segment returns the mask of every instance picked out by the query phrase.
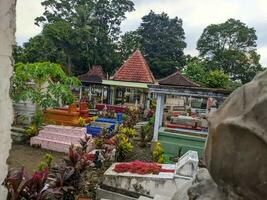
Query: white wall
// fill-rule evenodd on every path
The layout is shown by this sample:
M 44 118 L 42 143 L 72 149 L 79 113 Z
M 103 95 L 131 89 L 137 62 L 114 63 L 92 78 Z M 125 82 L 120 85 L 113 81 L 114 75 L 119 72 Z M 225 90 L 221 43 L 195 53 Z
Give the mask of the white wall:
M 11 65 L 12 63 L 11 55 L 12 53 L 12 44 L 14 44 L 15 39 L 14 34 L 15 36 L 15 8 L 16 0 L 0 0 L 0 183 L 2 183 L 6 175 L 7 171 L 6 159 L 7 159 L 11 145 L 10 129 L 13 116 L 12 111 L 12 105 L 9 96 L 10 81 L 9 80 L 11 76 L 13 70 Z M 2 186 L 0 188 L 0 199 L 5 199 L 6 192 Z

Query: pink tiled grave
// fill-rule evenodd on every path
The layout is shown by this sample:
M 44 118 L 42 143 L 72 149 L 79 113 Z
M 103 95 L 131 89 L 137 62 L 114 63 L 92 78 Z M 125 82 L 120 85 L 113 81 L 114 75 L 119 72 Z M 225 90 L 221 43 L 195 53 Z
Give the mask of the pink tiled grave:
M 47 125 L 39 132 L 38 136 L 32 137 L 30 141 L 31 146 L 32 145 L 39 145 L 42 147 L 41 148 L 55 151 L 59 152 L 63 152 L 67 153 L 70 145 L 73 144 L 77 146 L 81 145 L 79 143 L 80 139 L 85 137 L 86 132 L 86 128 L 82 127 L 63 126 L 55 125 Z

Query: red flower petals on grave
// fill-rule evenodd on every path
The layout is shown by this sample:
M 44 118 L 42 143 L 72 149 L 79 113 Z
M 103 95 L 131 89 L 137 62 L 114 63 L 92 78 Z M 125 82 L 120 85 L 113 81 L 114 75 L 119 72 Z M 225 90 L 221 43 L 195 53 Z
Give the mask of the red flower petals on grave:
M 154 163 L 150 163 L 138 161 L 132 161 L 134 162 L 116 164 L 114 169 L 112 170 L 118 173 L 131 172 L 129 173 L 142 174 L 140 175 L 147 174 L 158 174 L 161 172 L 174 172 L 174 170 L 172 170 L 162 169 L 162 165 L 161 165 Z

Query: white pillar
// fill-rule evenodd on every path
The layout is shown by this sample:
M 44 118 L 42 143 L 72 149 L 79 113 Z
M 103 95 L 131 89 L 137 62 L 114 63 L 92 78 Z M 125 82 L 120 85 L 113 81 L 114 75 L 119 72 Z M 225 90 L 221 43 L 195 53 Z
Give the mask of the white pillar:
M 164 106 L 165 96 L 164 94 L 161 99 L 161 104 L 159 105 L 161 105 L 160 109 L 161 107 L 160 114 L 160 121 L 159 128 L 162 126 L 163 118 L 164 111 L 163 113 L 164 109 Z
M 150 107 L 150 103 L 151 99 L 150 101 L 151 97 L 151 93 L 149 92 L 148 91 L 147 100 L 146 109 L 149 109 Z
M 10 131 L 13 118 L 12 104 L 9 96 L 10 80 L 11 75 L 13 70 L 12 65 L 12 47 L 15 43 L 15 25 L 16 20 L 15 16 L 16 0 L 0 0 L 0 39 L 1 43 L 0 48 L 0 121 L 1 119 L 0 126 L 0 161 L 0 183 L 2 183 L 7 173 L 8 168 L 6 163 L 9 153 L 11 146 L 11 133 Z M 0 192 L 1 196 L 0 199 L 6 199 L 6 189 L 0 184 Z
M 154 131 L 153 137 L 153 141 L 158 141 L 158 131 L 160 127 L 162 124 L 163 107 L 163 104 L 165 95 L 163 94 L 158 94 L 157 97 L 157 102 L 155 118 Z
M 89 91 L 88 93 L 89 101 L 93 100 L 92 99 L 92 87 L 90 83 L 89 87 Z
M 101 103 L 103 103 L 104 97 L 104 89 L 102 85 L 101 87 Z
M 82 96 L 82 86 L 80 86 L 79 95 L 79 100 L 81 100 Z

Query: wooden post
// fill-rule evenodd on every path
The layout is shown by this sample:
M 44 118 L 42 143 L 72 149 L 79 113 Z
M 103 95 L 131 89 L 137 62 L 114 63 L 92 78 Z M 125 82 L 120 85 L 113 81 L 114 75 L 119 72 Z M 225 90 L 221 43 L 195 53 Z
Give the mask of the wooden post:
M 157 94 L 157 101 L 156 112 L 154 128 L 153 141 L 158 141 L 158 131 L 162 124 L 163 107 L 164 100 L 165 94 Z

